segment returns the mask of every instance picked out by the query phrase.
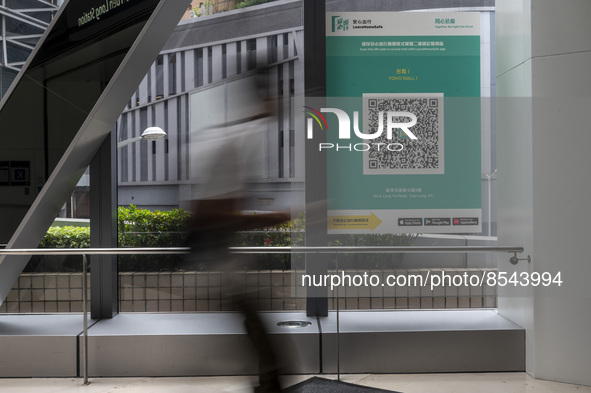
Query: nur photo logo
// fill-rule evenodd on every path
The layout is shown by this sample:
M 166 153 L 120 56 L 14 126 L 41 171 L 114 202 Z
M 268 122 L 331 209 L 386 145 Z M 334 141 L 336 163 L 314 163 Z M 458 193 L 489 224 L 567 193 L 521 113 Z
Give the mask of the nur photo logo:
M 351 127 L 355 136 L 363 140 L 374 140 L 379 138 L 383 139 L 383 135 L 385 130 L 385 138 L 388 142 L 371 143 L 341 144 L 328 143 L 326 142 L 319 143 L 319 151 L 331 149 L 339 150 L 358 151 L 383 150 L 394 151 L 403 151 L 404 145 L 398 142 L 394 142 L 390 143 L 396 137 L 407 138 L 411 140 L 418 140 L 417 136 L 409 129 L 417 124 L 417 118 L 415 114 L 407 111 L 378 111 L 378 121 L 377 128 L 371 132 L 364 132 L 359 126 L 359 111 L 353 111 L 353 122 L 351 122 L 350 116 L 343 110 L 336 108 L 320 108 L 319 111 L 311 107 L 304 106 L 304 111 L 308 116 L 306 124 L 306 135 L 307 139 L 314 139 L 314 119 L 321 130 L 328 129 L 328 124 L 323 113 L 331 113 L 336 115 L 338 123 L 338 136 L 339 140 L 351 140 Z

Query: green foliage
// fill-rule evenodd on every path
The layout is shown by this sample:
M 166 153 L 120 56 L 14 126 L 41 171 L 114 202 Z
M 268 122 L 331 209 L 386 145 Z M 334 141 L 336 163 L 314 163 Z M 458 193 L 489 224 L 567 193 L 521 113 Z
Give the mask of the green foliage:
M 119 247 L 132 247 L 136 248 L 147 247 L 181 247 L 186 246 L 188 225 L 191 213 L 180 208 L 168 211 L 153 211 L 145 209 L 140 209 L 133 205 L 128 208 L 120 207 L 118 211 L 118 241 Z M 182 256 L 168 255 L 120 255 L 119 260 L 120 271 L 160 271 L 173 270 L 182 260 Z
M 41 248 L 86 248 L 90 247 L 90 227 L 66 226 L 62 227 L 50 227 L 39 246 Z M 81 257 L 72 255 L 70 256 L 49 255 L 47 256 L 33 256 L 25 268 L 23 272 L 33 272 L 37 271 L 50 272 L 73 272 L 82 270 Z
M 235 7 L 236 9 L 249 7 L 252 6 L 262 4 L 273 1 L 275 0 L 244 0 L 236 4 Z
M 84 227 L 64 226 L 62 227 L 50 227 L 40 244 L 40 248 L 86 248 L 90 247 L 90 227 Z
M 191 213 L 182 209 L 176 209 L 168 211 L 152 211 L 131 206 L 127 208 L 119 207 L 118 212 L 118 247 L 187 247 L 187 237 Z M 277 247 L 304 246 L 305 220 L 301 215 L 288 222 L 254 231 L 236 233 L 231 246 L 240 247 Z M 205 266 L 195 261 L 189 262 L 181 255 L 119 255 L 119 271 L 148 271 L 153 272 L 183 270 L 203 270 Z M 411 246 L 417 235 L 405 234 L 364 234 L 362 235 L 329 235 L 328 246 Z M 90 227 L 51 227 L 39 246 L 43 248 L 90 248 Z M 353 268 L 394 268 L 400 265 L 403 254 L 339 254 L 338 269 Z M 293 263 L 304 259 L 300 254 L 297 258 L 290 254 L 261 254 L 244 259 L 244 268 L 257 270 L 290 269 Z M 26 271 L 77 271 L 81 269 L 79 256 L 54 257 L 35 257 L 28 267 Z M 336 258 L 332 258 L 332 268 L 337 263 Z
M 168 211 L 153 211 L 145 209 L 140 209 L 132 205 L 130 208 L 119 207 L 118 212 L 118 241 L 120 247 L 160 247 L 182 245 L 186 240 L 186 233 L 190 216 L 190 212 L 180 209 L 176 209 Z

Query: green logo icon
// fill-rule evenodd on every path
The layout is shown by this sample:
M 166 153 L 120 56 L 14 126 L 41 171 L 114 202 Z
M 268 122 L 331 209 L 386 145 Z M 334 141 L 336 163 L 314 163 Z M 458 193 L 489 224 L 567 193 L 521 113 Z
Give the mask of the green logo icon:
M 339 16 L 332 16 L 332 25 L 331 23 L 332 32 L 343 31 L 345 31 L 349 29 L 349 19 L 345 19 Z

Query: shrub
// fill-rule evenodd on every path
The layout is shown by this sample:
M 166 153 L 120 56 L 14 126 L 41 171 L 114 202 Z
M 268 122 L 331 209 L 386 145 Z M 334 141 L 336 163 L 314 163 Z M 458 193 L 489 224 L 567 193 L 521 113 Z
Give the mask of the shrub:
M 41 248 L 86 248 L 90 247 L 90 227 L 85 227 L 64 226 L 62 227 L 50 227 L 39 246 Z M 75 255 L 66 256 L 54 255 L 47 255 L 45 256 L 33 256 L 25 268 L 23 272 L 33 272 L 37 271 L 50 272 L 73 272 L 82 270 L 82 257 Z
M 188 225 L 192 213 L 181 209 L 166 211 L 153 211 L 130 206 L 129 208 L 119 207 L 118 212 L 118 247 L 183 247 L 187 245 Z M 304 244 L 304 234 L 305 218 L 299 217 L 281 224 L 253 231 L 236 233 L 232 246 L 239 247 L 266 246 L 272 247 L 291 246 L 300 246 Z M 215 269 L 215 266 L 206 266 L 198 262 L 189 262 L 181 255 L 119 255 L 119 271 L 157 271 L 194 270 Z M 403 234 L 361 234 L 357 235 L 329 235 L 328 246 L 407 246 L 412 244 L 417 235 Z M 43 248 L 90 248 L 90 227 L 51 227 L 39 246 Z M 404 254 L 339 254 L 338 268 L 382 268 L 399 266 Z M 81 271 L 80 256 L 46 256 L 33 258 L 26 271 Z M 256 270 L 289 269 L 295 260 L 291 254 L 258 254 L 244 259 L 243 268 Z M 333 256 L 331 265 L 333 268 L 336 260 Z M 304 257 L 300 255 L 297 260 L 302 261 Z
M 44 248 L 86 248 L 90 247 L 90 227 L 82 227 L 64 226 L 62 227 L 50 227 L 46 234 L 42 240 L 39 247 Z
M 190 218 L 190 212 L 180 209 L 176 209 L 168 211 L 152 211 L 145 209 L 140 209 L 133 205 L 128 208 L 118 207 L 118 241 L 119 247 L 132 247 L 136 248 L 147 247 L 182 247 L 186 245 L 188 222 Z M 175 266 L 182 260 L 182 256 L 176 255 L 119 255 L 119 267 L 121 271 L 160 271 L 175 270 Z
M 244 0 L 236 4 L 235 7 L 237 9 L 244 8 L 256 5 L 263 4 L 268 2 L 275 1 L 276 0 Z

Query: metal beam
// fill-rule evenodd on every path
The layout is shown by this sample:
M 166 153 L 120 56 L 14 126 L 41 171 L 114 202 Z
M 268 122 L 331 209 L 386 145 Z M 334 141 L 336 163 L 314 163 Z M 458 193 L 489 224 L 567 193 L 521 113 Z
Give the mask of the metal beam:
M 105 139 L 100 149 L 92 161 L 90 167 L 90 241 L 91 247 L 117 247 L 117 181 L 116 170 L 117 166 L 116 141 L 116 126 Z M 91 274 L 91 319 L 111 318 L 118 313 L 118 296 L 117 255 L 92 255 L 90 260 Z
M 306 106 L 323 106 L 322 101 L 326 95 L 325 24 L 325 1 L 304 0 L 304 82 Z M 327 224 L 326 189 L 327 177 L 326 156 L 321 154 L 315 146 L 318 142 L 305 139 L 305 192 L 306 214 L 306 246 L 327 246 Z M 328 291 L 326 287 L 307 288 L 306 310 L 308 316 L 328 316 Z M 306 274 L 321 275 L 326 274 L 328 267 L 326 258 L 320 255 L 306 255 Z

